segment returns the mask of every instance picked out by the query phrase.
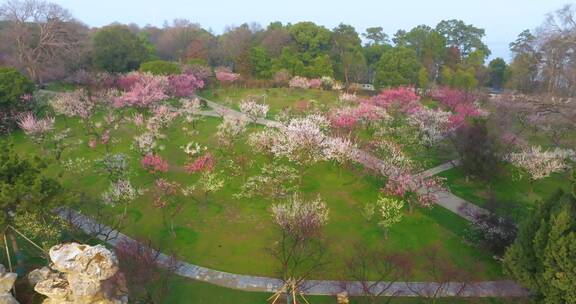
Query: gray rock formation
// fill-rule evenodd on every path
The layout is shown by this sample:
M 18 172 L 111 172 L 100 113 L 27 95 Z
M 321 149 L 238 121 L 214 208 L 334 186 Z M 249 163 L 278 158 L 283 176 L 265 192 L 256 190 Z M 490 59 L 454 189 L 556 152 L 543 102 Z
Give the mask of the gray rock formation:
M 127 293 L 124 278 L 118 271 L 118 262 L 116 256 L 102 245 L 91 246 L 74 243 L 56 245 L 50 249 L 49 254 L 52 263 L 51 268 L 45 267 L 32 271 L 27 277 L 38 293 L 47 296 L 43 304 L 123 304 L 128 302 Z
M 11 293 L 11 290 L 14 284 L 17 277 L 17 273 L 11 273 L 7 272 L 4 266 L 0 264 L 0 304 L 18 304 L 18 303 Z

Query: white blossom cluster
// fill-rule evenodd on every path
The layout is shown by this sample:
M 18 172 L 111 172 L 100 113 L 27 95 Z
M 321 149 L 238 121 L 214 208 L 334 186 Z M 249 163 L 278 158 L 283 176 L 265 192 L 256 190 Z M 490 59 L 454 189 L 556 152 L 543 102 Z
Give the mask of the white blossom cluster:
M 238 117 L 230 115 L 226 115 L 223 117 L 223 121 L 218 127 L 216 135 L 220 143 L 224 146 L 229 146 L 246 130 L 247 122 L 245 119 Z
M 247 100 L 240 103 L 239 108 L 240 106 L 240 111 L 249 117 L 252 121 L 256 122 L 259 118 L 265 118 L 269 110 L 269 106 L 265 104 L 258 103 L 253 100 Z
M 426 146 L 431 146 L 443 140 L 450 131 L 450 118 L 453 113 L 441 110 L 435 110 L 427 108 L 423 108 L 420 110 L 415 112 L 408 117 L 408 122 L 413 126 L 419 128 L 421 139 Z
M 327 223 L 329 211 L 324 201 L 319 196 L 314 200 L 308 202 L 303 200 L 299 195 L 294 195 L 292 199 L 285 203 L 276 204 L 272 206 L 272 214 L 275 222 L 286 232 L 293 236 L 300 237 L 306 237 L 314 235 L 319 232 L 322 227 Z
M 523 169 L 529 175 L 532 180 L 536 180 L 544 178 L 555 172 L 561 172 L 570 168 L 570 163 L 576 161 L 576 154 L 574 150 L 557 148 L 553 150 L 544 151 L 541 146 L 532 146 L 526 148 L 521 151 L 508 154 L 508 155 L 504 158 L 515 166 Z
M 112 183 L 108 191 L 102 194 L 102 198 L 105 203 L 114 206 L 122 204 L 126 204 L 134 200 L 137 196 L 138 192 L 131 184 L 128 180 L 119 180 L 118 182 Z

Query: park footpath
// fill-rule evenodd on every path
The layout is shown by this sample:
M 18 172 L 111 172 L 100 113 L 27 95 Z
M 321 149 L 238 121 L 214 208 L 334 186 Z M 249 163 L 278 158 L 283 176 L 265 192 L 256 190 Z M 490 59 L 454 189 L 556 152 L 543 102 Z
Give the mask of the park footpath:
M 374 282 L 344 281 L 320 280 L 307 280 L 302 283 L 300 290 L 307 295 L 335 295 L 345 291 L 351 296 L 358 296 L 367 295 L 364 286 L 370 286 L 370 294 L 379 294 L 383 296 L 408 297 L 526 297 L 529 293 L 514 282 L 509 280 L 473 282 Z M 233 289 L 254 292 L 267 292 L 272 293 L 278 291 L 284 285 L 283 281 L 275 278 L 235 274 L 216 270 L 196 265 L 180 260 L 175 260 L 170 256 L 157 251 L 159 264 L 170 269 L 175 269 L 175 274 L 191 279 Z M 96 235 L 101 240 L 114 247 L 124 243 L 133 243 L 137 241 L 94 220 L 76 211 L 66 208 L 61 208 L 57 210 L 58 215 L 71 223 L 88 234 Z
M 320 280 L 305 280 L 301 286 L 301 291 L 307 295 L 335 295 L 345 290 L 350 296 L 361 296 L 371 294 L 379 294 L 383 296 L 410 297 L 525 297 L 530 294 L 527 290 L 510 280 L 471 282 L 371 282 Z M 175 270 L 176 275 L 228 288 L 253 292 L 276 292 L 284 286 L 284 282 L 276 278 L 235 274 L 212 269 L 177 260 L 161 252 L 157 252 L 159 257 L 159 265 Z M 57 214 L 88 234 L 96 235 L 99 239 L 114 247 L 124 242 L 132 243 L 137 241 L 76 211 L 66 208 L 57 209 Z M 470 221 L 476 215 L 489 212 L 456 196 L 447 190 L 440 189 L 436 193 L 438 199 L 437 204 Z M 199 115 L 215 117 L 230 116 L 247 119 L 245 114 L 199 96 L 212 110 L 202 111 Z M 385 162 L 369 153 L 357 148 L 353 156 L 355 161 L 372 170 L 384 173 Z M 432 176 L 452 168 L 458 165 L 458 161 L 452 161 L 419 173 L 423 177 Z M 280 127 L 280 122 L 259 118 L 255 123 L 271 127 Z M 364 286 L 371 286 L 369 293 L 365 290 Z

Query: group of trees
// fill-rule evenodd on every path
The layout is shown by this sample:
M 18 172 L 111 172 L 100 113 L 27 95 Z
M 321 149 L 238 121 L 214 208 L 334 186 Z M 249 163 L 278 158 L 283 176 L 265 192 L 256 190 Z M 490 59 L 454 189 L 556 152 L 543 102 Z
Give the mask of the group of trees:
M 466 88 L 495 81 L 489 79 L 494 73 L 487 70 L 483 62 L 491 53 L 482 41 L 484 30 L 457 20 L 444 20 L 434 28 L 422 24 L 408 31 L 400 30 L 390 39 L 381 26 L 369 28 L 361 36 L 352 25 L 341 24 L 331 30 L 311 22 L 288 23 L 272 22 L 264 29 L 258 24 L 245 24 L 228 28 L 220 35 L 216 35 L 187 20 L 176 20 L 161 27 L 114 24 L 100 28 L 89 28 L 71 16 L 69 12 L 57 5 L 40 0 L 10 0 L 0 8 L 2 52 L 6 54 L 1 60 L 20 69 L 36 82 L 62 78 L 77 69 L 123 72 L 138 69 L 143 62 L 158 59 L 183 63 L 208 65 L 213 67 L 226 66 L 247 78 L 270 79 L 278 72 L 311 78 L 330 76 L 345 82 L 375 83 L 379 87 L 409 85 L 424 87 L 433 82 Z
M 576 95 L 576 62 L 575 58 L 576 16 L 576 6 L 568 5 L 549 15 L 541 26 L 534 31 L 526 30 L 520 33 L 515 41 L 510 44 L 510 48 L 515 57 L 510 65 L 510 87 L 526 93 L 545 93 L 572 97 Z

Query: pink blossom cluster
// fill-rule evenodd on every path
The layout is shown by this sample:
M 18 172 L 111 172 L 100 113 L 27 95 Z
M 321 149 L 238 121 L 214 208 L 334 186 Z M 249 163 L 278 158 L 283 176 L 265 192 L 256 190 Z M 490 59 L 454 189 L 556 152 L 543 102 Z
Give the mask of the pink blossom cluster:
M 453 110 L 460 104 L 473 104 L 477 97 L 475 94 L 461 90 L 448 87 L 441 87 L 436 89 L 431 92 L 431 97 L 441 103 L 445 106 Z
M 18 125 L 27 135 L 35 137 L 39 137 L 52 130 L 54 126 L 55 120 L 53 117 L 49 117 L 42 119 L 37 118 L 34 114 L 30 113 L 26 113 L 17 118 L 17 123 Z
M 158 155 L 152 154 L 153 153 L 149 154 L 148 154 L 142 158 L 141 163 L 142 167 L 150 173 L 153 174 L 160 173 L 164 173 L 168 171 L 168 166 L 169 168 L 168 162 Z
M 238 80 L 240 78 L 240 74 L 234 73 L 227 68 L 222 67 L 217 69 L 215 73 L 216 75 L 217 80 L 222 83 L 231 83 Z
M 119 76 L 116 81 L 117 88 L 125 92 L 127 92 L 131 90 L 134 86 L 135 85 L 142 80 L 142 74 L 138 72 L 133 72 L 125 74 Z
M 438 192 L 442 190 L 443 188 L 439 180 L 433 177 L 424 177 L 420 175 L 414 175 L 406 171 L 401 171 L 389 176 L 386 186 L 380 190 L 386 194 L 401 197 L 410 203 L 414 202 L 423 207 L 430 207 L 438 198 Z
M 116 97 L 113 102 L 114 106 L 119 107 L 133 106 L 135 107 L 146 108 L 160 101 L 168 98 L 167 92 L 169 83 L 167 77 L 163 76 L 156 76 L 149 74 L 138 74 L 139 78 L 129 89 L 119 97 Z
M 169 92 L 171 96 L 178 97 L 189 97 L 193 95 L 199 89 L 204 88 L 204 81 L 198 78 L 192 74 L 181 74 L 169 76 L 168 80 L 169 84 Z
M 322 79 L 317 78 L 311 79 L 305 78 L 307 77 L 298 76 L 294 76 L 289 82 L 289 87 L 292 88 L 296 88 L 307 89 L 311 88 L 314 89 L 318 89 L 322 87 L 323 83 Z
M 485 111 L 479 108 L 474 102 L 477 100 L 478 96 L 472 93 L 447 87 L 440 87 L 432 92 L 432 98 L 440 102 L 445 107 L 453 111 L 456 114 L 451 119 L 453 126 L 461 125 L 469 117 L 481 117 L 487 115 Z
M 368 100 L 369 103 L 382 107 L 386 109 L 393 108 L 397 109 L 403 113 L 412 113 L 420 109 L 423 106 L 418 102 L 420 98 L 415 92 L 413 87 L 397 87 L 383 90 L 377 95 Z
M 316 78 L 314 79 L 310 79 L 308 82 L 309 87 L 313 89 L 317 89 L 321 88 L 322 84 L 322 80 L 320 79 Z
M 213 170 L 216 163 L 215 159 L 211 153 L 206 153 L 192 162 L 186 165 L 185 167 L 186 173 L 191 174 L 201 172 L 208 172 Z
M 349 107 L 341 109 L 336 110 L 333 114 L 329 115 L 331 124 L 333 127 L 341 129 L 350 130 L 356 127 L 357 123 L 364 122 L 372 122 L 380 120 L 386 116 L 386 112 L 382 109 L 378 107 L 368 103 L 362 103 L 355 107 Z

